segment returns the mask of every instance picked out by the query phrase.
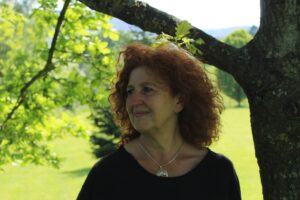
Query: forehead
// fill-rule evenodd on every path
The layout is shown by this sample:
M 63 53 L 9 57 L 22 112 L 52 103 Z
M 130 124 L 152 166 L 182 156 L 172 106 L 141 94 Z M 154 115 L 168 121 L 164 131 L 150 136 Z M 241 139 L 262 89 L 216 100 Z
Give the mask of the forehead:
M 159 75 L 155 74 L 153 70 L 152 70 L 147 67 L 141 66 L 142 67 L 138 67 L 132 70 L 129 76 L 129 83 L 127 84 L 138 84 L 142 82 L 146 82 L 153 83 L 160 85 L 165 85 L 165 83 Z

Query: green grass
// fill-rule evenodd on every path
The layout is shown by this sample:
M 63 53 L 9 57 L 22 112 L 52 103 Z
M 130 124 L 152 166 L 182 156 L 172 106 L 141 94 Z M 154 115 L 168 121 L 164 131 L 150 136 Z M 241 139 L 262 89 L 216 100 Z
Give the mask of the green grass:
M 91 155 L 88 141 L 78 138 L 67 138 L 56 142 L 53 147 L 58 154 L 64 157 L 64 162 L 59 170 L 48 167 L 28 165 L 24 167 L 8 166 L 4 166 L 5 172 L 0 175 L 0 200 L 70 200 L 75 199 L 88 172 L 91 166 L 95 163 L 96 159 Z M 223 132 L 219 141 L 211 147 L 211 149 L 224 154 L 232 160 L 239 177 L 241 185 L 243 200 L 262 200 L 260 179 L 256 160 L 254 154 L 254 150 L 252 137 L 250 133 L 250 126 L 249 111 L 246 107 L 239 109 L 227 109 L 222 116 L 223 126 Z
M 83 139 L 71 137 L 55 142 L 54 148 L 57 153 L 64 158 L 61 168 L 59 170 L 44 166 L 35 166 L 31 165 L 23 167 L 8 166 L 4 167 L 5 172 L 0 175 L 0 200 L 41 200 L 39 199 L 48 200 L 70 200 L 75 199 L 88 172 L 96 160 L 91 155 L 88 141 Z
M 232 160 L 236 170 L 239 177 L 241 187 L 242 195 L 242 200 L 263 200 L 262 191 L 257 161 L 255 156 L 253 140 L 251 132 L 250 123 L 250 116 L 249 109 L 245 108 L 237 108 L 233 109 L 226 109 L 222 116 L 222 124 L 223 126 L 220 140 L 210 148 L 225 155 Z

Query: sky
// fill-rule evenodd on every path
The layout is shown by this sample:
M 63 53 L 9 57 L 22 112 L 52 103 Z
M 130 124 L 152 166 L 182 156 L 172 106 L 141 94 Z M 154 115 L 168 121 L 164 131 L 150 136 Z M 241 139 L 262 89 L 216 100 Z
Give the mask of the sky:
M 259 26 L 260 14 L 260 0 L 141 0 L 148 3 L 152 6 L 164 11 L 175 16 L 180 19 L 189 21 L 192 25 L 201 29 L 216 29 L 233 27 L 240 26 L 250 26 L 254 25 Z

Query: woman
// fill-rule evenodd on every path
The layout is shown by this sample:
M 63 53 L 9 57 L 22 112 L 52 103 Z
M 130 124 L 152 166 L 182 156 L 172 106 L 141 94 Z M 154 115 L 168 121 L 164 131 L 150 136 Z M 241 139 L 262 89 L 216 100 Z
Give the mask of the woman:
M 222 104 L 218 93 L 201 67 L 201 63 L 185 51 L 170 43 L 166 43 L 157 47 L 150 47 L 140 44 L 131 44 L 122 52 L 123 58 L 123 68 L 119 71 L 115 85 L 110 95 L 110 100 L 113 110 L 116 115 L 116 121 L 122 130 L 122 143 L 118 149 L 98 162 L 91 170 L 78 196 L 78 200 L 111 199 L 192 199 L 215 200 L 236 200 L 241 199 L 239 184 L 237 176 L 231 161 L 227 158 L 210 150 L 208 146 L 218 138 L 220 122 L 220 113 L 222 109 Z

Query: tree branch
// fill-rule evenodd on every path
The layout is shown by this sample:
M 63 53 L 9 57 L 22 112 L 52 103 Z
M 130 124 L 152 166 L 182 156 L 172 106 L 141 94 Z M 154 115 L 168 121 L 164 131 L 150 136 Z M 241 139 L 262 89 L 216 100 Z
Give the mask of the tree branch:
M 22 104 L 24 101 L 26 97 L 26 93 L 30 87 L 32 85 L 38 80 L 44 77 L 51 71 L 54 69 L 54 64 L 53 66 L 52 60 L 55 49 L 55 47 L 60 30 L 66 12 L 71 0 L 66 0 L 64 4 L 63 8 L 57 21 L 57 22 L 54 35 L 52 41 L 50 49 L 49 49 L 47 61 L 44 68 L 40 71 L 29 81 L 21 88 L 19 97 L 16 104 L 8 114 L 0 127 L 0 131 L 3 130 L 8 121 L 12 118 L 13 115 Z
M 175 36 L 175 28 L 177 24 L 180 20 L 175 17 L 150 6 L 146 3 L 140 1 L 134 0 L 78 0 L 80 1 L 92 9 L 115 17 L 120 19 L 130 24 L 135 25 L 146 31 L 154 32 L 155 33 L 160 34 L 163 32 L 170 35 Z M 201 45 L 197 46 L 203 53 L 202 55 L 197 55 L 202 61 L 208 64 L 214 65 L 230 73 L 237 68 L 235 63 L 236 59 L 234 59 L 239 52 L 239 50 L 233 47 L 228 45 L 221 42 L 197 28 L 193 27 L 189 36 L 191 38 L 195 40 L 201 38 L 205 43 Z

